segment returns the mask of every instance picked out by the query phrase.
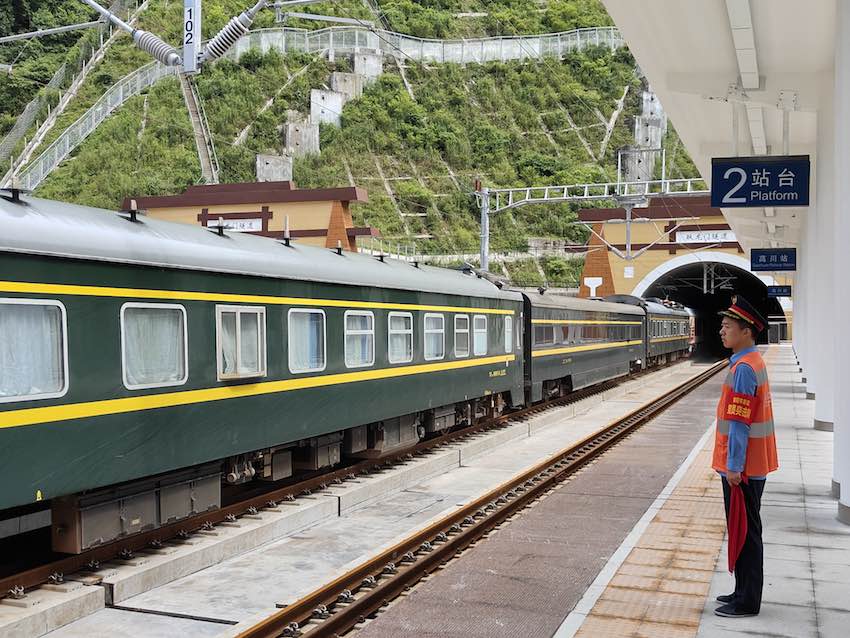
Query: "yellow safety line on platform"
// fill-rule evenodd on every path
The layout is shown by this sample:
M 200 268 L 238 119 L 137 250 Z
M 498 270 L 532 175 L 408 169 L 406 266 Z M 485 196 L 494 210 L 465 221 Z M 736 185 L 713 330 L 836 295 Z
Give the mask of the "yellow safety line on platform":
M 484 358 L 407 366 L 273 381 L 251 384 L 220 387 L 61 405 L 23 409 L 0 413 L 0 429 L 76 419 L 170 407 L 283 392 L 363 381 L 382 379 L 473 367 L 508 363 L 516 359 L 514 354 Z
M 629 321 L 613 320 L 609 321 L 603 320 L 563 320 L 557 319 L 553 320 L 545 319 L 533 319 L 531 324 L 569 324 L 592 325 L 642 325 L 642 321 Z
M 157 299 L 280 305 L 313 306 L 421 311 L 455 312 L 484 314 L 513 315 L 514 311 L 509 309 L 464 307 L 415 304 L 288 297 L 174 290 L 145 289 L 23 282 L 0 281 L 0 292 L 53 295 L 72 295 L 129 298 Z
M 596 350 L 608 348 L 623 347 L 643 344 L 643 340 L 631 340 L 633 341 L 616 342 L 602 343 L 568 347 L 562 348 L 556 348 L 532 351 L 532 357 L 538 357 L 543 356 L 563 354 L 576 352 Z

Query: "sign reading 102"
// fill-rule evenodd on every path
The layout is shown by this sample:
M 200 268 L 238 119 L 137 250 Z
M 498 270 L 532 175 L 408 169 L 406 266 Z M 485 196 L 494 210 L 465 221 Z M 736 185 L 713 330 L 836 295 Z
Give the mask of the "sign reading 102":
M 183 64 L 185 73 L 196 73 L 199 71 L 197 62 L 200 51 L 201 29 L 201 0 L 184 0 L 184 16 L 183 25 L 184 29 L 183 44 Z

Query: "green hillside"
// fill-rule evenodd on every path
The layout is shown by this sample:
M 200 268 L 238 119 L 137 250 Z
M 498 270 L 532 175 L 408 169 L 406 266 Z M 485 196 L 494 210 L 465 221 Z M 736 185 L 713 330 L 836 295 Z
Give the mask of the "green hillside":
M 399 70 L 385 57 L 384 73 L 362 96 L 343 107 L 341 127 L 321 125 L 321 155 L 295 159 L 294 179 L 301 188 L 356 184 L 368 189 L 370 202 L 353 207 L 357 223 L 377 226 L 387 238 L 418 238 L 419 250 L 438 253 L 476 252 L 478 244 L 478 213 L 471 193 L 476 177 L 491 187 L 615 180 L 617 149 L 633 142 L 633 116 L 639 112 L 642 82 L 629 51 L 598 48 L 558 60 L 460 65 L 421 64 L 402 58 L 409 92 Z M 125 196 L 178 193 L 201 178 L 190 125 L 176 79 L 166 79 L 125 104 L 103 124 L 38 188 L 38 195 L 99 206 L 117 207 Z M 223 60 L 205 69 L 197 79 L 225 181 L 253 181 L 256 152 L 282 152 L 281 130 L 288 109 L 309 113 L 309 90 L 329 85 L 330 72 L 351 70 L 349 60 L 251 51 L 236 61 Z M 377 18 L 364 3 L 348 0 L 311 6 L 309 11 L 375 20 L 388 28 L 422 37 L 464 37 L 548 32 L 611 24 L 598 0 L 534 2 L 530 0 L 381 0 Z M 585 234 L 574 224 L 575 206 L 528 207 L 492 218 L 492 248 L 501 251 L 525 251 L 529 236 L 545 236 L 582 241 Z M 42 149 L 96 100 L 113 82 L 149 60 L 121 36 L 41 145 Z M 174 41 L 178 36 L 180 3 L 151 0 L 139 24 Z M 205 0 L 205 35 L 210 35 L 248 3 L 243 0 Z M 573 264 L 541 261 L 540 268 L 519 262 L 514 268 L 530 280 L 575 277 Z M 669 174 L 696 175 L 671 126 L 666 144 L 677 151 Z M 625 94 L 623 108 L 605 145 L 606 125 Z M 265 11 L 258 26 L 273 26 L 274 11 Z M 238 134 L 250 124 L 246 140 L 236 144 Z M 294 26 L 313 28 L 327 25 L 302 22 Z M 3 101 L 0 119 L 12 112 Z M 42 0 L 15 0 L 35 5 Z M 0 11 L 0 26 L 9 18 Z M 6 60 L 14 52 L 2 50 Z

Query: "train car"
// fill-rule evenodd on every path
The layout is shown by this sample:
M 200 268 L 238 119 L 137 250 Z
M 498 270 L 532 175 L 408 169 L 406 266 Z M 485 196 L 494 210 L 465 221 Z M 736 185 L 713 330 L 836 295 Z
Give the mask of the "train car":
M 0 467 L 0 519 L 27 503 L 50 501 L 55 550 L 72 553 L 221 505 L 221 484 L 282 479 L 297 471 L 325 468 L 345 457 L 377 456 L 411 445 L 429 434 L 524 402 L 524 379 L 521 332 L 523 297 L 470 273 L 273 240 L 241 233 L 162 222 L 132 213 L 119 213 L 13 194 L 0 199 Z M 535 310 L 540 318 L 572 317 L 578 313 L 541 303 Z M 574 377 L 581 386 L 607 374 L 594 364 Z M 540 361 L 564 362 L 570 357 L 553 353 Z M 605 310 L 600 317 L 627 316 Z
M 694 314 L 679 304 L 664 302 L 657 298 L 641 298 L 629 295 L 612 295 L 605 298 L 608 301 L 639 306 L 644 312 L 645 366 L 649 367 L 670 362 L 688 354 L 691 350 L 691 327 Z
M 525 350 L 528 397 L 531 402 L 564 394 L 599 382 L 626 375 L 641 367 L 644 356 L 644 310 L 631 305 L 545 294 L 523 293 L 525 310 Z

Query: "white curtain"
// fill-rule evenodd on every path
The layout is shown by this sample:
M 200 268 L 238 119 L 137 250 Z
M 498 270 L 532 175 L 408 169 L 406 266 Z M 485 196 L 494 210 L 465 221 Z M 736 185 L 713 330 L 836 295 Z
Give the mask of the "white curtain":
M 221 312 L 221 332 L 220 336 L 221 348 L 221 364 L 222 368 L 221 373 L 224 375 L 232 375 L 237 373 L 237 356 L 236 343 L 237 321 L 235 312 Z
M 240 353 L 239 370 L 240 374 L 260 373 L 259 326 L 259 313 L 242 312 L 239 317 L 240 321 Z
M 412 360 L 413 343 L 412 330 L 412 317 L 405 315 L 391 315 L 389 321 L 390 338 L 389 343 L 389 360 L 392 362 L 406 362 Z
M 345 348 L 346 366 L 360 366 L 371 365 L 373 361 L 374 336 L 373 332 L 373 316 L 369 314 L 348 314 L 345 319 L 346 323 Z
M 185 337 L 182 310 L 172 308 L 127 307 L 124 311 L 123 331 L 125 355 L 125 373 L 128 384 L 132 386 L 178 383 L 184 379 L 186 368 L 184 344 Z
M 64 386 L 62 315 L 58 306 L 0 303 L 0 397 L 28 396 L 60 392 Z
M 289 356 L 291 369 L 301 371 L 324 368 L 324 315 L 317 312 L 292 312 L 289 319 Z
M 439 359 L 444 357 L 444 321 L 442 316 L 425 316 L 425 359 Z
M 474 329 L 474 355 L 482 355 L 487 353 L 487 322 L 485 317 L 480 317 L 476 316 L 473 323 Z M 550 326 L 546 326 L 545 335 L 545 343 L 550 343 L 554 341 L 554 329 Z

